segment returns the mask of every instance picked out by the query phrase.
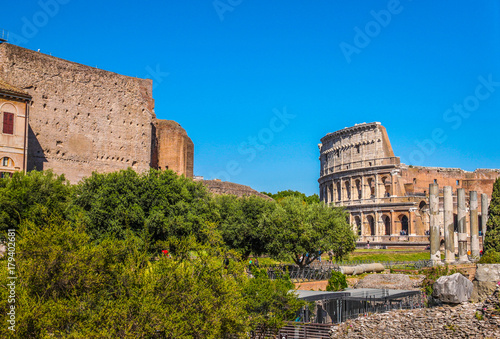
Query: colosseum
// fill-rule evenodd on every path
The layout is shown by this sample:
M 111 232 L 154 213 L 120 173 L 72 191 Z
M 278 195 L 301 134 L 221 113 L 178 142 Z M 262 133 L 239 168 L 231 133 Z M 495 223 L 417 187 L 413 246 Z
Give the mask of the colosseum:
M 456 215 L 456 188 L 464 188 L 468 197 L 469 191 L 476 191 L 480 194 L 485 192 L 491 200 L 493 184 L 500 175 L 500 170 L 480 169 L 470 172 L 454 168 L 419 167 L 409 166 L 400 162 L 400 158 L 395 156 L 386 130 L 379 122 L 359 124 L 328 134 L 321 139 L 320 150 L 320 176 L 319 180 L 320 200 L 332 206 L 344 206 L 349 213 L 350 223 L 359 236 L 358 245 L 369 243 L 382 246 L 413 245 L 428 245 L 429 217 L 429 184 L 436 183 L 440 186 L 440 213 L 442 213 L 442 186 L 452 186 L 454 191 L 454 211 Z M 442 230 L 445 225 L 440 225 Z

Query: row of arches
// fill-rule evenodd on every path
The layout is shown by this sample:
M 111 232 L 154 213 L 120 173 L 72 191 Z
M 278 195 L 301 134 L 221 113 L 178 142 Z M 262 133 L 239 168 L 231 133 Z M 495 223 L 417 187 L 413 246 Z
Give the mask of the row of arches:
M 364 178 L 358 177 L 352 179 L 350 178 L 334 180 L 328 184 L 324 185 L 320 188 L 320 199 L 326 203 L 346 201 L 347 200 L 359 200 L 363 199 L 387 197 L 392 195 L 392 179 L 390 174 L 380 175 L 380 181 L 377 175 Z
M 383 233 L 385 234 L 377 234 L 377 230 L 375 218 L 373 215 L 367 215 L 364 224 L 362 221 L 360 216 L 354 216 L 354 222 L 356 226 L 357 230 L 359 236 L 368 235 L 372 236 L 381 235 L 386 235 L 388 236 L 392 234 L 391 225 L 391 218 L 388 214 L 383 214 L 381 218 L 382 222 L 384 226 Z M 398 216 L 398 220 L 401 225 L 399 232 L 403 232 L 407 235 L 410 231 L 409 226 L 409 218 L 404 213 Z M 363 229 L 363 224 L 368 228 Z

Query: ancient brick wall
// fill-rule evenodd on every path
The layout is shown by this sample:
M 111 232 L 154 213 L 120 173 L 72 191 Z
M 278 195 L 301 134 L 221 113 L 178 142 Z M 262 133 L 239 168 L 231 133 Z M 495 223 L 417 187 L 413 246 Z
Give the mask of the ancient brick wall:
M 188 136 L 186 132 L 177 122 L 170 120 L 164 120 L 156 119 L 154 123 L 156 137 L 154 155 L 153 154 L 154 162 L 153 166 L 162 169 L 169 169 L 174 171 L 179 175 L 183 174 L 187 177 L 193 178 L 193 173 L 194 145 L 192 141 Z
M 207 188 L 211 193 L 219 195 L 222 194 L 234 195 L 240 197 L 253 195 L 269 200 L 273 200 L 270 197 L 255 190 L 248 186 L 243 185 L 230 182 L 225 182 L 218 180 L 203 180 L 202 182 Z
M 57 173 L 64 173 L 73 183 L 88 175 L 93 171 L 108 172 L 131 167 L 138 171 L 150 169 L 152 152 L 154 109 L 154 101 L 152 97 L 152 81 L 125 76 L 64 60 L 9 44 L 3 43 L 0 47 L 0 78 L 23 90 L 32 96 L 33 100 L 30 110 L 28 153 L 28 169 L 52 169 Z
M 400 174 L 402 179 L 405 183 L 407 190 L 417 192 L 428 192 L 429 188 L 429 184 L 436 182 L 441 189 L 445 186 L 451 186 L 454 191 L 458 188 L 464 188 L 467 194 L 471 191 L 477 191 L 479 195 L 485 192 L 491 199 L 492 190 L 494 182 L 500 175 L 500 170 L 479 169 L 472 172 L 465 171 L 461 169 L 451 168 L 416 167 L 403 167 Z

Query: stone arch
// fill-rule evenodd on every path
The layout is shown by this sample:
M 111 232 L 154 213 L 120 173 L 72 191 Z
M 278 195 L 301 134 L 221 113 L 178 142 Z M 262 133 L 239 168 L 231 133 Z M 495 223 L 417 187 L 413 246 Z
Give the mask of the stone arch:
M 351 198 L 351 191 L 350 182 L 345 180 L 344 185 L 346 192 L 345 196 L 346 200 L 350 200 Z
M 334 190 L 333 181 L 329 186 L 329 191 L 330 191 L 328 202 L 330 203 L 334 201 Z
M 401 230 L 406 232 L 406 234 L 409 234 L 409 221 L 408 216 L 405 215 L 407 214 L 401 214 L 399 217 L 401 225 Z
M 355 182 L 355 184 L 357 195 L 358 200 L 361 200 L 362 198 L 362 190 L 361 181 L 360 179 L 356 179 Z
M 367 180 L 369 191 L 370 193 L 370 197 L 373 198 L 375 197 L 375 179 L 373 177 L 369 177 Z
M 376 235 L 375 224 L 375 220 L 373 216 L 372 215 L 368 215 L 367 218 L 367 220 L 369 228 L 370 234 L 371 236 L 375 236 Z
M 356 227 L 358 236 L 361 236 L 362 234 L 362 225 L 360 216 L 356 216 L 355 215 L 354 220 Z
M 383 216 L 382 214 L 382 220 L 384 224 L 385 235 L 391 235 L 391 220 L 389 216 L 384 214 Z
M 18 112 L 17 108 L 12 103 L 6 102 L 1 105 L 0 106 L 0 111 L 4 112 L 17 114 Z
M 0 166 L 5 167 L 14 168 L 15 166 L 14 161 L 10 158 L 8 157 L 4 157 L 1 159 Z
M 383 184 L 385 191 L 384 190 L 384 195 L 385 197 L 389 197 L 390 195 L 391 183 L 390 176 L 386 175 L 384 175 L 381 180 Z
M 342 199 L 342 194 L 341 185 L 340 181 L 338 181 L 336 187 L 337 185 L 337 201 L 341 201 Z

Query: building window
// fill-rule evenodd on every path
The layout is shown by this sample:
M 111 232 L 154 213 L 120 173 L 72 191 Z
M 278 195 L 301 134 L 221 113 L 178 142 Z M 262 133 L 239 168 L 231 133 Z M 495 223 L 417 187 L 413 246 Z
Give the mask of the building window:
M 413 184 L 417 184 L 417 179 L 415 178 L 413 178 Z
M 434 184 L 437 184 L 437 179 L 434 179 Z
M 3 112 L 3 133 L 6 134 L 13 134 L 14 128 L 14 114 L 12 113 Z
M 360 152 L 360 146 L 358 145 L 357 144 L 356 148 L 358 155 Z
M 2 166 L 7 167 L 9 162 L 9 158 L 5 157 L 2 159 Z
M 456 180 L 456 185 L 459 186 L 459 180 Z

